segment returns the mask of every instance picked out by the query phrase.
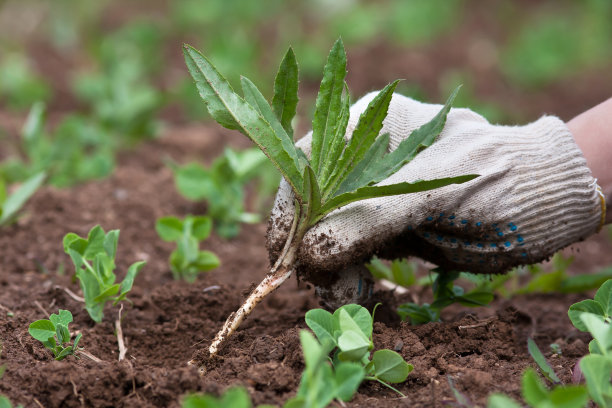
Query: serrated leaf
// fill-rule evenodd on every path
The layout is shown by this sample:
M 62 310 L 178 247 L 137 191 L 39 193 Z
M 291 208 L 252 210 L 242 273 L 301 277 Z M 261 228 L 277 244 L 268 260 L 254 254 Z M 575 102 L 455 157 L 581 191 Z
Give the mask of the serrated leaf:
M 258 112 L 243 99 L 235 93 L 227 81 L 216 69 L 206 57 L 192 47 L 185 45 L 184 50 L 186 64 L 211 115 L 218 123 L 227 128 L 239 130 L 253 141 L 270 159 L 292 187 L 297 198 L 301 199 L 302 195 L 300 189 L 303 183 L 301 174 L 299 170 L 298 156 L 293 141 L 276 134 L 273 129 Z
M 570 306 L 568 311 L 568 315 L 572 323 L 578 330 L 586 332 L 587 328 L 583 322 L 580 316 L 584 313 L 590 313 L 596 316 L 599 316 L 603 321 L 604 317 L 604 311 L 601 305 L 597 302 L 591 299 L 587 299 L 576 303 Z
M 155 226 L 156 231 L 162 240 L 169 242 L 171 242 L 179 240 L 183 233 L 183 222 L 176 217 L 170 216 L 166 216 L 158 219 Z
M 332 314 L 325 310 L 321 309 L 314 309 L 308 311 L 305 316 L 305 321 L 308 326 L 315 334 L 320 342 L 330 341 L 335 346 L 338 344 L 334 333 L 339 330 L 339 327 L 337 321 Z
M 378 136 L 383 125 L 393 93 L 399 81 L 397 80 L 382 89 L 369 104 L 365 111 L 362 113 L 349 141 L 335 167 L 331 177 L 327 180 L 321 181 L 324 198 L 332 197 L 336 195 L 338 188 L 346 178 L 364 157 Z
M 319 184 L 322 185 L 328 180 L 339 160 L 346 145 L 345 135 L 350 117 L 350 96 L 347 84 L 344 82 L 345 93 L 342 99 L 342 106 L 338 116 L 334 134 L 331 140 L 329 148 L 325 150 L 325 156 L 321 158 L 321 170 L 317 177 Z
M 20 209 L 37 190 L 41 186 L 44 181 L 46 176 L 44 172 L 41 172 L 29 178 L 24 182 L 10 195 L 6 199 L 2 205 L 2 213 L 0 216 L 0 226 L 4 225 L 10 222 Z
M 444 106 L 433 119 L 412 132 L 410 136 L 402 141 L 395 150 L 381 158 L 377 157 L 369 160 L 367 166 L 361 165 L 348 175 L 338 189 L 337 194 L 353 191 L 357 188 L 379 182 L 385 179 L 409 162 L 421 151 L 432 144 L 442 131 L 446 122 L 446 118 L 460 87 L 457 87 L 447 100 Z
M 296 113 L 298 101 L 298 86 L 299 78 L 297 61 L 293 50 L 290 46 L 282 60 L 274 83 L 274 94 L 272 102 L 272 108 L 276 116 L 291 139 L 293 136 L 293 130 L 291 122 Z
M 409 364 L 397 353 L 391 350 L 384 349 L 376 351 L 373 355 L 372 360 L 374 367 L 374 376 L 382 381 L 390 383 L 400 383 L 406 380 L 409 373 L 413 370 L 413 366 Z
M 336 133 L 337 123 L 342 104 L 342 93 L 344 86 L 344 79 L 346 75 L 346 54 L 342 40 L 338 39 L 333 46 L 328 56 L 316 101 L 316 106 L 312 125 L 313 131 L 311 145 L 311 165 L 316 175 L 320 175 L 324 159 L 327 155 L 327 150 L 331 147 L 333 139 Z
M 265 98 L 254 84 L 247 78 L 241 75 L 241 85 L 245 99 L 251 106 L 257 110 L 260 114 L 270 125 L 276 134 L 283 140 L 292 138 L 287 133 L 280 121 L 279 121 Z
M 302 207 L 301 215 L 306 220 L 310 219 L 315 216 L 320 211 L 321 203 L 321 195 L 313 169 L 308 165 L 305 166 L 303 176 L 304 184 L 302 188 L 304 195 L 302 203 Z
M 311 221 L 310 225 L 316 224 L 319 220 L 332 211 L 343 206 L 353 202 L 371 198 L 388 196 L 420 192 L 434 189 L 453 184 L 460 184 L 472 180 L 479 175 L 464 175 L 460 176 L 430 180 L 417 181 L 410 183 L 407 182 L 382 186 L 367 186 L 350 193 L 345 193 L 335 197 L 323 204 L 316 218 Z
M 561 384 L 561 381 L 552 368 L 532 338 L 528 338 L 528 350 L 530 354 L 535 361 L 545 377 L 555 384 Z

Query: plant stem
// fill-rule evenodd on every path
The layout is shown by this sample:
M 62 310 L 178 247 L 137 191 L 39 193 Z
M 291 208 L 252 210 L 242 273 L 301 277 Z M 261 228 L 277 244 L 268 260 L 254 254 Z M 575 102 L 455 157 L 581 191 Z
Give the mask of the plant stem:
M 294 218 L 287 240 L 279 258 L 268 274 L 250 294 L 237 311 L 231 314 L 215 337 L 209 348 L 210 357 L 215 356 L 218 352 L 223 342 L 232 335 L 242 322 L 261 301 L 269 294 L 279 287 L 292 274 L 299 246 L 306 230 L 305 225 L 308 225 L 301 218 L 297 210 Z M 189 361 L 190 366 L 195 362 Z
M 405 395 L 401 392 L 389 384 L 383 381 L 376 377 L 370 376 L 366 376 L 365 379 L 368 380 L 372 380 L 377 381 L 383 385 L 394 391 L 400 395 L 404 398 L 406 398 L 406 395 Z

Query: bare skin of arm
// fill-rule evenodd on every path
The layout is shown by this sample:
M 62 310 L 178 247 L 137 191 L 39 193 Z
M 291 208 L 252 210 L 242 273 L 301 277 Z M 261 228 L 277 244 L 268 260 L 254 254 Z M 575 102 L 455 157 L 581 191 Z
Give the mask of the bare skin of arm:
M 607 202 L 606 223 L 612 223 L 612 97 L 598 105 L 582 113 L 571 120 L 567 124 L 574 137 L 576 142 L 582 151 L 587 161 L 587 165 L 603 190 Z

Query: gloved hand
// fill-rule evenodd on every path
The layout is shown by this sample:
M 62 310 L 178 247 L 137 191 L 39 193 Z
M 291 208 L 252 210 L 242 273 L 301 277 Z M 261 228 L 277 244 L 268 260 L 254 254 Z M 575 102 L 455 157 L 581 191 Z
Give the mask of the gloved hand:
M 466 183 L 418 193 L 364 200 L 350 204 L 331 213 L 308 231 L 300 249 L 298 272 L 320 287 L 334 282 L 334 273 L 350 265 L 358 265 L 369 260 L 372 255 L 391 258 L 414 255 L 430 261 L 446 269 L 487 273 L 500 273 L 516 265 L 534 263 L 545 259 L 561 248 L 585 238 L 599 229 L 605 217 L 605 202 L 581 152 L 565 124 L 557 117 L 545 116 L 526 126 L 502 126 L 490 124 L 481 116 L 468 109 L 451 109 L 444 130 L 435 143 L 381 184 L 389 184 L 479 173 L 478 178 Z M 432 119 L 442 106 L 425 104 L 395 93 L 381 132 L 390 132 L 390 150 L 394 148 L 415 129 Z M 293 195 L 287 183 L 282 180 L 269 223 L 268 244 L 271 259 L 275 260 L 284 243 L 293 215 Z M 351 135 L 359 117 L 376 93 L 370 93 L 352 105 L 347 137 Z M 310 133 L 297 144 L 309 153 Z

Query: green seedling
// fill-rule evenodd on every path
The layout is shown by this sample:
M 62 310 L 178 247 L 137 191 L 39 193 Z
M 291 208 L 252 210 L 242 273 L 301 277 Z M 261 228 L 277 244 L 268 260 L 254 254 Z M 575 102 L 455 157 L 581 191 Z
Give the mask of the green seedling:
M 285 403 L 283 408 L 323 408 L 328 406 L 333 400 L 350 401 L 354 394 L 366 375 L 366 371 L 360 363 L 348 361 L 339 361 L 331 365 L 329 361 L 329 353 L 334 347 L 327 337 L 321 344 L 309 331 L 300 330 L 300 340 L 304 356 L 305 365 L 297 395 Z
M 534 369 L 528 368 L 523 375 L 522 380 L 522 396 L 529 407 L 536 408 L 544 407 L 549 408 L 581 408 L 585 407 L 589 400 L 589 396 L 584 386 L 556 386 L 550 391 L 538 376 Z M 506 395 L 500 394 L 494 394 L 489 397 L 487 405 L 488 408 L 520 408 L 523 406 Z
M 181 408 L 252 408 L 252 402 L 246 390 L 241 387 L 235 387 L 227 390 L 223 395 L 218 398 L 210 395 L 195 394 L 189 395 L 183 399 Z M 271 408 L 274 406 L 268 405 L 258 405 L 258 408 Z
M 20 150 L 24 153 L 25 159 L 10 159 L 0 165 L 0 172 L 9 182 L 22 181 L 35 174 L 43 171 L 48 174 L 48 183 L 54 186 L 62 188 L 71 186 L 80 182 L 107 177 L 111 172 L 115 163 L 113 147 L 114 143 L 107 133 L 96 123 L 83 116 L 75 115 L 69 115 L 62 120 L 51 134 L 45 133 L 45 106 L 41 102 L 33 105 L 21 132 L 21 143 Z
M 38 75 L 33 70 L 30 61 L 24 53 L 9 53 L 5 48 L 0 64 L 0 95 L 7 105 L 13 109 L 24 110 L 37 101 L 47 100 L 52 96 L 51 87 Z
M 44 172 L 41 172 L 27 179 L 16 189 L 9 195 L 4 179 L 0 176 L 0 227 L 5 226 L 13 222 L 18 215 L 19 211 L 27 201 L 38 189 L 43 183 L 46 176 Z
M 307 324 L 322 344 L 330 343 L 332 347 L 331 351 L 335 351 L 333 359 L 334 364 L 347 361 L 360 364 L 365 371 L 365 379 L 377 381 L 399 393 L 388 383 L 399 383 L 405 381 L 413 366 L 409 364 L 396 352 L 386 349 L 376 351 L 371 355 L 374 346 L 372 341 L 373 319 L 367 309 L 355 304 L 351 304 L 340 307 L 332 314 L 324 309 L 314 309 L 306 313 L 305 319 Z
M 270 185 L 278 186 L 278 177 L 275 173 L 270 177 L 273 167 L 259 149 L 253 148 L 238 152 L 227 148 L 223 155 L 218 157 L 208 169 L 197 163 L 191 163 L 181 166 L 170 164 L 174 174 L 175 185 L 180 194 L 188 199 L 196 201 L 205 200 L 207 204 L 207 214 L 214 220 L 216 233 L 223 238 L 234 238 L 240 231 L 240 223 L 256 223 L 260 221 L 259 214 L 244 212 L 244 191 L 246 183 L 256 177 L 262 181 L 262 187 L 269 187 L 262 189 L 270 192 Z
M 562 383 L 558 376 L 548 362 L 545 357 L 532 338 L 528 338 L 528 350 L 530 354 L 534 360 L 537 364 L 545 378 L 549 380 L 552 384 L 558 385 Z
M 113 230 L 106 233 L 99 225 L 92 228 L 89 232 L 87 238 L 83 238 L 73 233 L 66 234 L 63 240 L 64 250 L 71 258 L 75 266 L 76 276 L 79 281 L 85 300 L 85 307 L 92 319 L 98 323 L 102 321 L 104 305 L 109 301 L 113 301 L 113 305 L 117 305 L 120 301 L 124 300 L 131 289 L 136 276 L 144 265 L 144 261 L 136 262 L 129 267 L 124 279 L 120 284 L 115 282 L 116 277 L 113 272 L 115 268 L 115 260 L 119 235 L 119 230 Z
M 437 274 L 432 286 L 434 300 L 432 304 L 424 303 L 422 306 L 414 303 L 407 303 L 403 304 L 398 307 L 398 313 L 403 320 L 409 318 L 412 324 L 415 325 L 431 322 L 439 321 L 441 311 L 446 307 L 454 303 L 458 303 L 464 306 L 473 307 L 485 306 L 492 301 L 494 296 L 492 291 L 485 287 L 478 287 L 466 293 L 463 288 L 454 284 L 454 281 L 460 276 L 460 272 L 447 272 L 439 273 L 439 269 L 433 269 Z
M 199 248 L 200 242 L 206 239 L 210 235 L 212 227 L 212 222 L 210 218 L 205 216 L 186 216 L 183 221 L 175 217 L 164 217 L 157 220 L 156 227 L 157 234 L 165 241 L 174 242 L 177 244 L 177 249 L 172 252 L 169 259 L 170 266 L 175 279 L 184 279 L 189 282 L 194 282 L 200 272 L 211 270 L 219 266 L 220 262 L 219 258 L 213 253 L 209 251 L 201 251 Z
M 392 261 L 390 266 L 385 265 L 378 257 L 374 256 L 369 263 L 365 265 L 375 279 L 384 279 L 395 284 L 406 288 L 411 286 L 417 282 L 416 275 L 416 264 L 413 262 L 409 262 L 405 259 L 397 259 Z
M 49 319 L 38 320 L 30 324 L 28 331 L 31 336 L 43 343 L 44 346 L 52 351 L 56 360 L 61 360 L 70 355 L 75 355 L 75 352 L 79 350 L 78 345 L 82 335 L 79 333 L 75 338 L 73 344 L 64 347 L 65 343 L 70 343 L 71 337 L 68 326 L 74 320 L 71 312 L 67 310 L 59 309 L 58 314 L 51 314 Z
M 596 403 L 603 407 L 612 407 L 612 385 L 609 380 L 612 373 L 612 326 L 610 325 L 612 312 L 612 279 L 605 282 L 598 290 L 593 299 L 587 299 L 572 305 L 568 312 L 569 317 L 575 327 L 580 330 L 589 332 L 593 338 L 589 345 L 589 354 L 581 359 L 579 365 L 586 382 L 590 396 Z
M 348 143 L 345 138 L 349 115 L 350 99 L 345 92 L 346 56 L 342 40 L 337 40 L 328 57 L 316 103 L 309 157 L 294 144 L 292 121 L 295 115 L 298 99 L 298 66 L 293 50 L 289 49 L 281 63 L 274 85 L 274 95 L 271 106 L 252 82 L 243 76 L 241 81 L 244 97 L 238 95 L 207 58 L 190 46 L 185 45 L 184 50 L 186 64 L 211 115 L 222 126 L 240 131 L 257 145 L 280 172 L 291 188 L 295 198 L 294 219 L 285 244 L 278 259 L 267 276 L 253 291 L 237 312 L 230 316 L 209 347 L 210 354 L 215 355 L 223 341 L 232 334 L 243 320 L 260 301 L 284 282 L 293 272 L 302 240 L 308 230 L 329 213 L 352 202 L 372 198 L 424 191 L 474 179 L 478 175 L 465 175 L 433 180 L 420 180 L 389 185 L 376 185 L 414 158 L 420 151 L 433 143 L 444 127 L 446 117 L 457 91 L 453 93 L 439 113 L 428 123 L 416 130 L 391 153 L 387 153 L 389 142 L 389 134 L 379 135 L 392 96 L 398 81 L 389 84 L 374 98 L 360 118 Z

